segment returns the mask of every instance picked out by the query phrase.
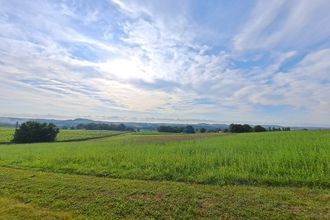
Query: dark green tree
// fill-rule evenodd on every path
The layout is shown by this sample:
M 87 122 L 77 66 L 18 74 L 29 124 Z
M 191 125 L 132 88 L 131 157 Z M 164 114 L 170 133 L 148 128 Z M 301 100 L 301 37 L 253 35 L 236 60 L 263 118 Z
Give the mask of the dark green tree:
M 246 124 L 245 124 L 242 126 L 243 132 L 252 132 L 253 130 L 253 129 L 250 125 Z
M 45 123 L 40 123 L 33 121 L 29 121 L 20 125 L 15 131 L 14 137 L 12 141 L 12 142 L 17 143 L 23 143 L 44 142 L 51 142 L 55 141 L 56 137 L 59 132 L 59 130 L 54 124 L 50 123 L 49 124 Z
M 183 131 L 185 133 L 195 133 L 195 130 L 193 126 L 189 125 L 185 127 Z
M 254 131 L 257 132 L 263 132 L 267 131 L 265 128 L 259 125 L 257 125 L 254 127 Z

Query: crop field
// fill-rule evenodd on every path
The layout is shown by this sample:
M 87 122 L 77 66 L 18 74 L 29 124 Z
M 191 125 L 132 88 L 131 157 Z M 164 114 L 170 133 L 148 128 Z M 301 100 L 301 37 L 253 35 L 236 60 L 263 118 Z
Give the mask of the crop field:
M 57 137 L 56 141 L 62 142 L 65 141 L 84 140 L 96 138 L 107 137 L 122 133 L 122 132 L 115 131 L 99 130 L 60 130 L 60 131 Z
M 2 212 L 8 216 L 31 209 L 31 216 L 45 216 L 51 218 L 78 218 L 82 217 L 115 218 L 147 218 L 220 218 L 249 218 L 254 217 L 265 218 L 269 217 L 282 218 L 300 217 L 305 218 L 330 218 L 330 131 L 291 131 L 236 134 L 195 134 L 191 135 L 175 134 L 148 134 L 130 133 L 104 138 L 75 142 L 40 143 L 34 144 L 0 145 L 0 202 L 7 201 L 13 212 L 0 209 L 0 217 Z M 85 131 L 66 131 L 64 140 L 75 139 Z M 22 211 L 17 211 L 14 207 L 24 207 Z
M 56 141 L 62 142 L 66 141 L 83 140 L 104 137 L 108 137 L 116 134 L 120 134 L 121 132 L 114 131 L 98 130 L 60 130 L 60 131 L 57 137 Z M 11 141 L 13 137 L 14 133 L 14 129 L 12 128 L 0 128 L 0 143 L 7 143 Z
M 0 126 L 0 143 L 4 143 L 9 142 L 12 140 L 14 133 L 14 129 L 10 128 L 1 128 Z

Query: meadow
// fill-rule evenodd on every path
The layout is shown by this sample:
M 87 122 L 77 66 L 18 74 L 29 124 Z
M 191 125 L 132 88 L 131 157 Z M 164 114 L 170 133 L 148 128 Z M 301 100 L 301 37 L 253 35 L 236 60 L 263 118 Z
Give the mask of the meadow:
M 219 218 L 290 218 L 294 217 L 307 218 L 328 218 L 330 214 L 330 174 L 329 170 L 330 160 L 330 131 L 292 131 L 288 132 L 274 132 L 231 134 L 164 134 L 128 133 L 107 137 L 82 141 L 29 144 L 0 144 L 0 203 L 8 204 L 8 208 L 0 211 L 0 216 L 22 215 L 27 209 L 31 216 L 45 216 L 49 218 L 78 218 L 82 217 L 113 218 Z M 78 135 L 73 132 L 72 137 Z
M 0 126 L 0 143 L 7 143 L 11 141 L 13 137 L 14 133 L 14 129 L 12 128 L 1 128 Z
M 85 140 L 104 137 L 109 137 L 113 135 L 123 133 L 121 132 L 116 131 L 98 130 L 62 130 L 62 128 L 57 136 L 56 141 L 60 142 L 71 141 Z M 8 143 L 12 140 L 14 133 L 15 130 L 12 128 L 0 128 L 0 143 Z
M 329 187 L 330 179 L 329 169 L 330 161 L 330 131 L 298 131 L 294 132 L 272 132 L 243 134 L 195 135 L 138 135 L 130 134 L 84 142 L 27 144 L 0 146 L 0 165 L 54 172 L 81 174 L 122 178 L 153 180 L 165 180 L 214 184 L 245 184 L 254 185 L 258 184 L 275 185 L 312 186 Z

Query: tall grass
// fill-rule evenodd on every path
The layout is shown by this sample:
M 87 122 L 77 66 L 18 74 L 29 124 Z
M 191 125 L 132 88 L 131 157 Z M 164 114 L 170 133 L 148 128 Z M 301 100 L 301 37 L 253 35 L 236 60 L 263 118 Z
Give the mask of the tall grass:
M 256 184 L 330 187 L 330 175 L 329 171 L 330 157 L 330 131 L 293 131 L 289 132 L 273 132 L 210 136 L 206 138 L 195 139 L 179 140 L 174 139 L 167 135 L 168 139 L 160 135 L 128 135 L 83 142 L 0 146 L 0 166 L 7 166 L 33 168 L 39 170 L 68 173 L 73 173 L 124 178 L 182 181 L 215 184 Z

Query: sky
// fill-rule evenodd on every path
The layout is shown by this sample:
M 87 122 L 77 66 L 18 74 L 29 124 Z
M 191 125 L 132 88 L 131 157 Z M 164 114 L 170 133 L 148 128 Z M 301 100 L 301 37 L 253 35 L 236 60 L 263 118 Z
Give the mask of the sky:
M 0 116 L 58 118 L 86 118 L 111 121 L 180 122 L 190 123 L 203 122 L 214 123 L 223 122 L 266 123 L 288 125 L 330 125 L 330 0 L 324 0 L 239 0 L 179 0 L 97 0 L 93 1 L 73 0 L 0 0 Z

